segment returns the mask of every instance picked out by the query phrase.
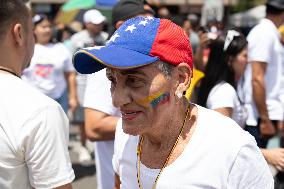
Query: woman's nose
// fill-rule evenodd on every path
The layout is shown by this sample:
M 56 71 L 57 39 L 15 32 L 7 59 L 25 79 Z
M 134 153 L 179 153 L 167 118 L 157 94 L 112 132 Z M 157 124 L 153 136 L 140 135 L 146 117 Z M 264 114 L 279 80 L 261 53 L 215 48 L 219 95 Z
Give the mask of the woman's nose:
M 131 101 L 131 99 L 129 91 L 127 88 L 119 85 L 118 85 L 113 89 L 111 90 L 112 98 L 113 105 L 118 108 L 120 108 L 124 106 L 125 105 L 129 104 Z

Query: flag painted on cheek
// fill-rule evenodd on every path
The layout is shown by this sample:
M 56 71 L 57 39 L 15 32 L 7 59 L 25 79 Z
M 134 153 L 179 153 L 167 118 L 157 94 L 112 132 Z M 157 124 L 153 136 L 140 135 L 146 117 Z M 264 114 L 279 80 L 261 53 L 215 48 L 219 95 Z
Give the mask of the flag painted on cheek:
M 138 101 L 139 104 L 145 106 L 151 105 L 154 109 L 156 107 L 160 104 L 166 104 L 164 103 L 169 102 L 170 98 L 170 94 L 168 93 L 164 93 L 160 92 L 149 96 L 144 99 Z
M 160 104 L 166 104 L 164 103 L 169 102 L 170 98 L 170 97 L 169 93 L 165 93 L 163 94 L 157 98 L 152 101 L 151 104 L 153 108 L 154 108 Z

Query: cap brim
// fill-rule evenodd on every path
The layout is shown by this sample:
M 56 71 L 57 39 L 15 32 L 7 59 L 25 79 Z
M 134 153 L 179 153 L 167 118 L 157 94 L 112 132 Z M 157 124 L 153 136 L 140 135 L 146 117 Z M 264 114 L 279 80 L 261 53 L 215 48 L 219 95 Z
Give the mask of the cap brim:
M 105 68 L 105 67 L 109 67 L 121 69 L 127 69 L 139 67 L 152 63 L 160 59 L 158 57 L 154 57 L 140 53 L 139 52 L 115 46 L 107 46 L 99 49 L 95 48 L 86 48 L 80 50 L 74 54 L 73 59 L 74 66 L 77 71 L 82 74 L 90 74 L 98 71 Z

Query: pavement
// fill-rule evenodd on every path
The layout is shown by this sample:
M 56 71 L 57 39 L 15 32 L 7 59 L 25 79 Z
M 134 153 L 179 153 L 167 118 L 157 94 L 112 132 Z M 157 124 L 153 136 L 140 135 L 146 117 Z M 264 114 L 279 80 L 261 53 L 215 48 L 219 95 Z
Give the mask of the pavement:
M 96 189 L 96 183 L 97 185 L 96 178 L 95 160 L 93 157 L 93 160 L 89 162 L 88 161 L 88 165 L 82 165 L 79 161 L 78 156 L 79 158 L 80 139 L 79 130 L 79 126 L 74 125 L 70 125 L 70 133 L 69 152 L 72 164 L 75 174 L 75 179 L 72 184 L 73 188 L 74 189 Z M 88 144 L 89 149 L 92 149 L 92 144 Z

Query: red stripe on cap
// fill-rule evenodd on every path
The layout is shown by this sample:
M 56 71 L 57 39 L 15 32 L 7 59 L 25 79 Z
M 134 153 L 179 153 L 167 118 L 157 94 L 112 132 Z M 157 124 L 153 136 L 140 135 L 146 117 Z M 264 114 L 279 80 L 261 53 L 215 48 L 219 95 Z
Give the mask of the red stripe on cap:
M 170 21 L 165 19 L 161 19 L 157 34 L 152 46 L 150 53 L 151 56 L 155 56 L 159 57 L 159 59 L 165 62 L 176 65 L 183 62 L 188 64 L 191 68 L 192 70 L 193 66 L 193 62 L 192 49 L 189 40 L 189 38 L 185 33 L 183 29 Z

